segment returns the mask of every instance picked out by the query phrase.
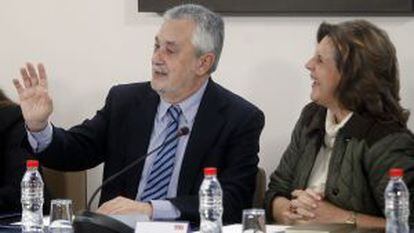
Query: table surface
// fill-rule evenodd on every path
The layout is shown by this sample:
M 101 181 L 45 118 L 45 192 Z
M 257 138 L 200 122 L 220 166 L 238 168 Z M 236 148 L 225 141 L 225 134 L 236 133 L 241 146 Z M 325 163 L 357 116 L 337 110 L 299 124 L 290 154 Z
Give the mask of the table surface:
M 223 228 L 223 233 L 241 233 L 242 231 L 242 229 L 241 224 L 235 224 L 231 225 L 225 226 Z M 284 231 L 288 226 L 274 225 L 266 225 L 266 232 L 269 233 L 283 233 Z M 193 233 L 200 233 L 197 231 Z
M 9 217 L 3 218 L 1 217 L 5 215 L 0 216 L 0 233 L 20 233 L 21 231 L 20 227 L 18 226 L 8 225 L 11 223 L 15 222 L 20 221 L 20 216 L 16 215 L 14 217 L 11 213 Z M 232 224 L 234 225 L 230 225 L 223 227 L 223 233 L 240 233 L 241 231 L 241 224 Z M 267 233 L 282 233 L 287 227 L 288 226 L 274 225 L 266 225 L 267 231 Z M 370 233 L 379 232 L 383 232 L 385 231 L 363 230 L 359 230 L 355 232 L 362 233 Z M 410 233 L 414 233 L 414 229 L 410 229 Z

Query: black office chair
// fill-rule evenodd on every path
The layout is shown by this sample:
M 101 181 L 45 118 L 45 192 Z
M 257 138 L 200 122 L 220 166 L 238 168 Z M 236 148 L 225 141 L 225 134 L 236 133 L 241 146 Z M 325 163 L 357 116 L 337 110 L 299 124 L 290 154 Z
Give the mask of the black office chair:
M 256 177 L 256 185 L 253 200 L 253 208 L 263 208 L 265 194 L 266 188 L 266 174 L 263 168 L 259 167 L 258 170 Z

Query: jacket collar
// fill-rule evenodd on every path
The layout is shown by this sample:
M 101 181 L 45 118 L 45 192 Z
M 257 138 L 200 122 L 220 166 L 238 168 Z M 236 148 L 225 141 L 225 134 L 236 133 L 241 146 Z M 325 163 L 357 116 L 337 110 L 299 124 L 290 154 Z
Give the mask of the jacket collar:
M 324 134 L 325 128 L 325 122 L 327 111 L 327 109 L 314 103 L 310 104 L 310 108 L 309 112 L 307 111 L 303 113 L 307 115 L 305 115 L 304 118 L 305 124 L 308 125 L 306 130 L 305 133 L 309 136 L 316 133 L 322 135 Z
M 351 118 L 340 131 L 345 139 L 355 138 L 359 139 L 363 139 L 366 138 L 370 130 L 374 124 L 373 120 L 362 116 L 356 113 L 354 113 Z
M 195 180 L 199 174 L 203 174 L 200 172 L 202 159 L 208 152 L 221 130 L 224 124 L 223 110 L 228 103 L 223 93 L 224 90 L 210 78 L 195 117 L 194 122 L 185 151 L 184 157 L 179 177 L 179 182 L 177 191 L 177 195 L 188 194 L 195 184 Z M 160 98 L 158 94 L 150 88 L 150 83 L 146 83 L 147 86 L 142 94 L 136 96 L 136 102 L 133 108 L 130 121 L 135 123 L 130 124 L 128 128 L 130 135 L 125 142 L 126 153 L 128 157 L 126 162 L 127 164 L 135 160 L 137 155 L 145 155 L 147 151 L 154 122 Z M 137 185 L 142 173 L 137 174 L 133 171 L 127 175 L 126 187 L 126 191 L 123 195 L 130 198 L 135 198 L 137 191 Z M 137 167 L 137 171 L 142 171 L 144 163 L 140 163 Z M 142 117 L 136 117 L 136 113 L 142 113 Z
M 197 113 L 195 119 L 185 152 L 179 179 L 177 195 L 185 195 L 190 193 L 195 184 L 196 178 L 202 174 L 201 169 L 201 164 L 207 154 L 217 138 L 225 122 L 225 118 L 223 115 L 223 110 L 227 104 L 226 95 L 223 93 L 224 89 L 210 79 L 207 85 L 206 90 L 203 96 Z
M 343 136 L 345 139 L 356 138 L 361 139 L 365 138 L 374 124 L 373 120 L 367 117 L 362 116 L 359 114 L 354 112 L 352 116 L 346 124 L 340 129 L 339 134 Z M 318 105 L 313 107 L 312 110 L 305 120 L 309 123 L 306 131 L 306 135 L 311 135 L 317 132 L 320 136 L 325 134 L 325 121 L 327 112 L 326 108 Z

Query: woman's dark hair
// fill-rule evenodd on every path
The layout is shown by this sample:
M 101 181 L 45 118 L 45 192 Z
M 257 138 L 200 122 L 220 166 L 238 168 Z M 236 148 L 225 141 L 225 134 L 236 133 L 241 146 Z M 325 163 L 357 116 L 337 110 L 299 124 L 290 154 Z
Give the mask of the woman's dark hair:
M 356 20 L 335 24 L 322 23 L 319 27 L 317 35 L 317 39 L 318 43 L 326 36 L 332 40 L 334 48 L 336 52 L 335 58 L 337 69 L 341 75 L 341 79 L 337 88 L 336 94 L 339 101 L 342 106 L 361 115 L 373 118 L 382 122 L 394 122 L 405 127 L 409 116 L 409 111 L 403 108 L 399 103 L 400 99 L 399 93 L 400 87 L 398 65 L 395 48 L 385 31 L 365 20 Z
M 0 88 L 0 108 L 7 106 L 14 105 L 15 103 L 10 100 L 4 93 Z

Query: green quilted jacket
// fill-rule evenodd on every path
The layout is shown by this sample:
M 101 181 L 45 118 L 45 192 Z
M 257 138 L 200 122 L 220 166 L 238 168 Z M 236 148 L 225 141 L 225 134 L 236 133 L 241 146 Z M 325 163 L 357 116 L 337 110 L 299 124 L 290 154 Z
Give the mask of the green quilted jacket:
M 414 209 L 414 136 L 409 130 L 390 123 L 379 123 L 355 113 L 338 133 L 333 150 L 326 184 L 325 197 L 329 202 L 341 208 L 365 214 L 384 217 L 384 191 L 389 179 L 388 170 L 395 167 L 404 168 L 404 179 L 410 191 L 410 206 Z M 271 176 L 265 199 L 265 206 L 269 220 L 271 212 L 271 203 L 276 196 L 282 196 L 291 199 L 291 192 L 296 189 L 306 189 L 309 176 L 318 152 L 322 144 L 325 131 L 326 108 L 310 103 L 303 110 L 293 132 L 290 144 L 284 153 L 277 168 Z M 410 213 L 410 225 L 414 226 L 414 211 Z

